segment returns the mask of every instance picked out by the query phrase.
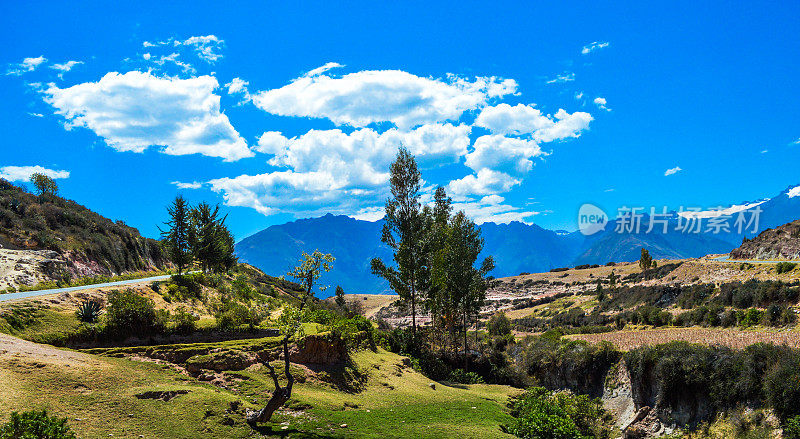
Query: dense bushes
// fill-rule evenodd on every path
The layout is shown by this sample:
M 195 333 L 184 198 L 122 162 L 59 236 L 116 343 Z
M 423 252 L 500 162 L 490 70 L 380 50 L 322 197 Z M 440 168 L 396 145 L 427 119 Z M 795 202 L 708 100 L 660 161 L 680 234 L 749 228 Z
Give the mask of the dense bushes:
M 780 262 L 775 265 L 775 269 L 777 274 L 781 274 L 789 272 L 793 270 L 797 265 L 796 263 L 784 262 Z
M 517 365 L 521 365 L 526 373 L 534 378 L 545 387 L 551 389 L 567 388 L 579 393 L 597 396 L 602 394 L 605 376 L 610 367 L 620 359 L 620 353 L 610 343 L 604 342 L 592 345 L 584 341 L 568 341 L 561 338 L 560 333 L 551 331 L 540 337 L 528 337 L 515 347 Z
M 609 427 L 611 418 L 602 407 L 602 402 L 598 399 L 591 399 L 583 395 L 577 395 L 567 392 L 553 393 L 542 387 L 535 387 L 529 389 L 523 394 L 515 398 L 509 403 L 514 421 L 502 427 L 505 432 L 528 439 L 588 439 L 595 438 L 602 439 L 611 437 L 611 431 Z
M 715 413 L 741 405 L 773 408 L 778 416 L 784 421 L 800 413 L 800 351 L 781 346 L 756 344 L 739 351 L 723 347 L 710 347 L 679 342 L 673 342 L 668 344 L 638 348 L 628 352 L 624 356 L 638 400 L 636 404 L 654 406 L 659 403 L 663 408 L 678 409 L 682 407 L 694 407 L 685 423 L 692 425 L 700 421 L 710 419 Z
M 76 435 L 71 430 L 67 424 L 67 420 L 48 416 L 46 411 L 29 411 L 21 414 L 16 412 L 12 412 L 10 421 L 0 427 L 0 439 L 76 439 Z

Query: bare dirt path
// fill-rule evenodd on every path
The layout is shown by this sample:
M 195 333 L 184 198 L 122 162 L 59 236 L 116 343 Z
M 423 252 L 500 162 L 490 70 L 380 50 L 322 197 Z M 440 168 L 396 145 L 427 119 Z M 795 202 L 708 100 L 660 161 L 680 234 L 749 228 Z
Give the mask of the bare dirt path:
M 24 340 L 8 335 L 0 333 L 0 360 L 11 361 L 19 361 L 27 363 L 40 364 L 64 365 L 72 367 L 102 367 L 103 363 L 88 354 L 55 348 L 51 346 L 39 344 Z

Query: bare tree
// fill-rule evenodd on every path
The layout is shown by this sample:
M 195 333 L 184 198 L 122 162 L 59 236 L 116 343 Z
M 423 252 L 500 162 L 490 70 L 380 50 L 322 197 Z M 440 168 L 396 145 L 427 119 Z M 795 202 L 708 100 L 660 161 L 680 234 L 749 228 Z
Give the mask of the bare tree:
M 330 271 L 332 263 L 335 259 L 332 255 L 315 250 L 311 255 L 303 252 L 299 265 L 287 275 L 296 279 L 303 287 L 304 292 L 298 307 L 290 306 L 285 307 L 279 319 L 279 325 L 283 338 L 284 371 L 287 381 L 286 386 L 281 386 L 275 367 L 265 361 L 264 365 L 269 372 L 274 382 L 275 388 L 265 407 L 260 410 L 247 412 L 246 417 L 247 422 L 251 424 L 262 422 L 268 422 L 275 411 L 286 403 L 291 397 L 294 378 L 290 371 L 289 342 L 295 335 L 302 336 L 301 320 L 303 310 L 307 302 L 314 298 L 314 287 L 316 282 L 320 277 L 322 273 Z M 323 291 L 326 287 L 318 285 L 317 290 Z

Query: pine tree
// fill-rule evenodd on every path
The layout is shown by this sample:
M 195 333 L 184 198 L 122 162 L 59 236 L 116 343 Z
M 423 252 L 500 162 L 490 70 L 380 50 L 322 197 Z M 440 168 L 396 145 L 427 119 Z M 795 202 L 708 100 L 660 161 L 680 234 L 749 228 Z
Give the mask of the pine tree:
M 643 272 L 646 281 L 648 277 L 648 271 L 651 267 L 653 260 L 649 253 L 648 249 L 642 248 L 641 250 L 641 254 L 639 262 L 639 265 Z
M 341 308 L 345 307 L 346 303 L 344 295 L 344 291 L 342 287 L 341 286 L 337 286 L 335 292 L 335 301 L 337 305 Z
M 191 229 L 190 216 L 190 207 L 185 199 L 179 195 L 174 200 L 167 208 L 168 213 L 170 220 L 164 223 L 167 227 L 167 230 L 160 230 L 162 236 L 162 240 L 167 248 L 169 257 L 178 270 L 178 275 L 181 275 L 186 267 L 190 265 L 192 261 L 192 256 L 190 238 Z

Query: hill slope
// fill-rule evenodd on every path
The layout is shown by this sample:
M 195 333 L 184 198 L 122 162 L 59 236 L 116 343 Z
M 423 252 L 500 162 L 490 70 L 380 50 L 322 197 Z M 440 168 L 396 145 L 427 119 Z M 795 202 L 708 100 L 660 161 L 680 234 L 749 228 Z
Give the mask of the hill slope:
M 166 262 L 158 241 L 140 236 L 137 229 L 127 226 L 123 222 L 110 220 L 73 201 L 52 195 L 36 196 L 0 178 L 0 248 L 8 250 L 53 250 L 67 260 L 66 272 L 59 275 L 78 276 L 117 274 L 130 271 L 138 271 L 164 267 Z
M 800 259 L 800 219 L 773 229 L 767 229 L 751 240 L 744 241 L 741 246 L 733 250 L 730 254 L 732 259 L 754 259 L 759 260 L 782 259 Z

